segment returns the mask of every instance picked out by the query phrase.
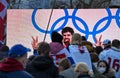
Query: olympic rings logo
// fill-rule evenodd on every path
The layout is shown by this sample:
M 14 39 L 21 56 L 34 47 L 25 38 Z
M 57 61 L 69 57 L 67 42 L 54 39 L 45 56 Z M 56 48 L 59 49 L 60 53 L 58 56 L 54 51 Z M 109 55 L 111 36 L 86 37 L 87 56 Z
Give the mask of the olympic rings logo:
M 69 19 L 72 19 L 72 22 L 75 28 L 80 32 L 84 34 L 85 34 L 85 35 L 88 40 L 89 35 L 92 35 L 94 42 L 95 40 L 95 36 L 100 33 L 104 31 L 110 26 L 112 19 L 115 19 L 116 21 L 117 26 L 118 24 L 118 28 L 120 28 L 120 18 L 119 13 L 120 15 L 120 9 L 117 9 L 116 14 L 114 15 L 112 15 L 111 11 L 108 7 L 107 9 L 105 9 L 108 15 L 104 17 L 97 21 L 97 22 L 94 26 L 93 30 L 91 32 L 88 27 L 88 26 L 85 21 L 81 18 L 77 16 L 76 15 L 76 14 L 78 10 L 79 9 L 74 9 L 73 13 L 71 14 L 73 15 L 69 15 L 68 11 L 69 10 L 65 9 L 64 10 L 65 15 L 64 16 L 59 18 L 52 24 L 51 29 L 46 32 L 48 33 L 46 34 L 50 34 L 53 30 L 58 31 L 59 31 L 66 26 L 67 23 Z M 35 8 L 32 14 L 32 23 L 35 28 L 39 31 L 43 33 L 44 33 L 47 31 L 45 30 L 41 28 L 39 27 L 41 26 L 38 26 L 35 20 L 35 16 L 37 12 L 37 8 L 36 10 Z M 65 21 L 63 23 L 59 28 L 55 29 L 55 27 L 58 23 L 62 21 L 63 20 Z M 104 27 L 98 30 L 99 27 L 101 23 L 105 22 L 103 21 L 107 21 L 107 23 L 103 26 Z M 76 20 L 78 21 L 84 26 L 85 30 L 84 31 L 81 27 L 80 29 L 81 26 L 77 25 Z

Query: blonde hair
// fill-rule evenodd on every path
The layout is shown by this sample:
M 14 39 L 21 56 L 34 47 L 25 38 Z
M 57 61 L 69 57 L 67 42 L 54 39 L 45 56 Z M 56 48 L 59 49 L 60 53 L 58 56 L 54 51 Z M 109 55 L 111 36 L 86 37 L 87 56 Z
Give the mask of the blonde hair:
M 75 33 L 72 35 L 72 39 L 71 44 L 74 45 L 80 45 L 82 40 L 82 36 L 78 33 Z
M 76 66 L 74 70 L 76 72 L 80 72 L 81 74 L 86 73 L 90 75 L 91 77 L 93 74 L 94 73 L 90 70 L 89 69 L 87 64 L 83 62 L 79 62 Z

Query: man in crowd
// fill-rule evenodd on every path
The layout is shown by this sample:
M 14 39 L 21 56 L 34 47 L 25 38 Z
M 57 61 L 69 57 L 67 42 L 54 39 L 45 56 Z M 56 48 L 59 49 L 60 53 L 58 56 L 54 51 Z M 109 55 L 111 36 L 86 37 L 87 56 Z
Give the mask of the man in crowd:
M 50 45 L 46 42 L 40 42 L 38 45 L 38 50 L 37 50 L 39 55 L 33 59 L 33 61 L 29 64 L 27 65 L 26 70 L 26 71 L 30 73 L 36 78 L 58 78 L 58 68 L 54 65 L 53 60 L 49 57 L 50 49 Z
M 116 78 L 120 78 L 120 49 L 119 51 L 120 45 L 120 41 L 118 39 L 114 39 L 112 42 L 112 46 L 111 49 L 103 51 L 104 52 L 101 52 L 99 56 L 100 60 L 106 60 L 110 67 L 111 67 L 116 70 Z
M 61 32 L 63 37 L 63 43 L 65 47 L 69 47 L 67 46 L 69 45 L 71 41 L 72 35 L 74 32 L 74 30 L 70 27 L 67 27 L 63 28 Z
M 8 53 L 8 57 L 3 60 L 0 64 L 0 78 L 33 78 L 30 74 L 24 71 L 25 65 L 26 67 L 27 59 L 27 52 L 31 50 L 27 48 L 20 44 L 16 44 L 18 45 L 14 45 Z

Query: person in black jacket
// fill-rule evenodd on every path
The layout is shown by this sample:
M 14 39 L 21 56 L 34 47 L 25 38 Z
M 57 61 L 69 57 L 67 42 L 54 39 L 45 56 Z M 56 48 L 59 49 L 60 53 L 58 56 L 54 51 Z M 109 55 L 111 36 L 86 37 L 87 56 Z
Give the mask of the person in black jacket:
M 36 78 L 58 78 L 59 73 L 58 68 L 54 65 L 53 60 L 49 57 L 50 47 L 48 43 L 46 42 L 40 42 L 38 45 L 38 51 L 39 55 L 36 57 L 35 57 L 31 63 L 27 65 L 26 70 L 28 72 L 34 76 Z

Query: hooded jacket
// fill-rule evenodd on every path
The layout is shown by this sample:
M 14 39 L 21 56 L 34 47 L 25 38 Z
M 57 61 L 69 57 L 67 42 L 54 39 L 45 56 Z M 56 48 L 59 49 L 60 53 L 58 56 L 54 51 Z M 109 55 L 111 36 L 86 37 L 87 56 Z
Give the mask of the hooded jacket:
M 30 73 L 36 78 L 57 78 L 58 76 L 58 70 L 56 66 L 54 64 L 51 58 L 47 56 L 37 56 L 31 63 L 27 65 L 26 70 L 26 71 Z
M 23 66 L 20 62 L 13 58 L 7 58 L 1 62 L 0 65 L 0 78 L 16 78 L 17 75 L 17 78 L 33 78 L 31 75 L 24 71 L 24 67 Z
M 59 54 L 59 53 L 64 47 L 61 43 L 57 42 L 51 42 L 50 44 L 51 52 L 50 50 L 50 55 L 53 60 L 55 65 L 58 67 L 58 66 L 60 59 L 67 57 L 64 55 L 66 54 L 61 53 L 63 54 Z

